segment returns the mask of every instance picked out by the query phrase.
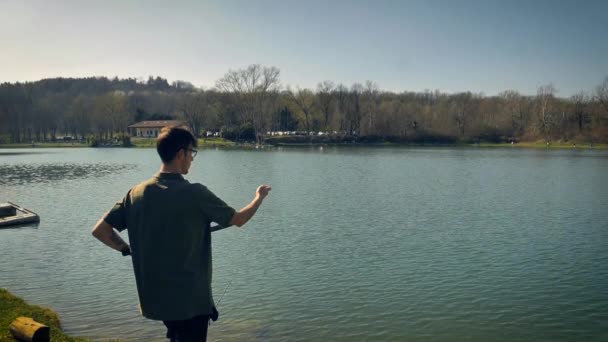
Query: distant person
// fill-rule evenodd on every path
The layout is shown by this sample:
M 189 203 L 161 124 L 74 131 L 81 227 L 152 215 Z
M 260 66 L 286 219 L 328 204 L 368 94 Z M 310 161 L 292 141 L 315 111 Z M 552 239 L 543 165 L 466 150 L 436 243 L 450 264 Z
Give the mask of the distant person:
M 268 185 L 261 185 L 257 188 L 254 199 L 240 211 L 236 211 L 204 186 L 198 183 L 193 184 L 184 179 L 197 152 L 195 148 L 197 141 L 187 129 L 176 127 L 167 127 L 162 130 L 156 141 L 157 151 L 162 161 L 160 171 L 151 178 L 131 188 L 123 199 L 99 220 L 92 231 L 92 235 L 108 246 L 127 255 L 132 255 L 132 259 L 141 310 L 144 317 L 155 320 L 162 320 L 167 328 L 167 338 L 173 341 L 206 341 L 209 318 L 216 320 L 218 315 L 213 299 L 211 288 L 212 278 L 211 223 L 215 222 L 222 227 L 234 225 L 241 227 L 252 218 L 271 189 Z M 130 246 L 114 231 L 128 230 Z

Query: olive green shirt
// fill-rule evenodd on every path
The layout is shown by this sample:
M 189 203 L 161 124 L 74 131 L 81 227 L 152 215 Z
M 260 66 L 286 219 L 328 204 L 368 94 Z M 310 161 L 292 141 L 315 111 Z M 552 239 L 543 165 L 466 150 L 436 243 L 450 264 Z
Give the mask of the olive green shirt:
M 212 277 L 211 222 L 215 222 L 224 227 L 228 227 L 235 211 L 203 185 L 190 183 L 179 174 L 159 173 L 150 179 L 130 189 L 126 196 L 105 215 L 104 220 L 119 231 L 128 229 L 129 240 L 132 252 L 132 260 L 142 314 L 149 319 L 162 320 L 183 320 L 199 315 L 211 314 L 214 303 L 211 289 Z

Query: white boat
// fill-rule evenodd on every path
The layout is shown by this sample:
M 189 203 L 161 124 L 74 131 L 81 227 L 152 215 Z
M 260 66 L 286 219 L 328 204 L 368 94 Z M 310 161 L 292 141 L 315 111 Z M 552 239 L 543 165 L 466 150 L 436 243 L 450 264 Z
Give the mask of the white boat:
M 0 203 L 0 228 L 4 228 L 17 225 L 21 225 L 31 223 L 38 223 L 40 220 L 39 216 L 35 213 L 27 209 L 21 207 L 13 203 L 10 202 L 6 203 Z

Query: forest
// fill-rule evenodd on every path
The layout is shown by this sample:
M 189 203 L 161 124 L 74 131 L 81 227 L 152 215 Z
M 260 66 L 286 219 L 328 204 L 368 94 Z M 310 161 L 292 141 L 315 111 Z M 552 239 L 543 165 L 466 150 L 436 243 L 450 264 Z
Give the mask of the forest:
M 596 85 L 589 85 L 594 90 L 562 98 L 553 84 L 540 85 L 534 95 L 524 95 L 515 90 L 507 90 L 493 96 L 470 92 L 446 93 L 437 90 L 392 92 L 382 90 L 375 81 L 369 81 L 347 85 L 327 80 L 319 82 L 315 89 L 295 88 L 281 83 L 279 68 L 254 64 L 238 70 L 230 70 L 209 89 L 198 88 L 188 81 L 169 82 L 165 78 L 151 76 L 147 79 L 94 77 L 82 78 L 53 78 L 30 82 L 0 83 L 0 143 L 25 143 L 54 141 L 65 135 L 80 140 L 90 138 L 106 141 L 127 133 L 127 126 L 140 121 L 177 119 L 185 122 L 199 137 L 208 132 L 219 132 L 224 138 L 236 141 L 248 141 L 262 144 L 274 136 L 273 132 L 287 132 L 302 137 L 323 136 L 326 141 L 429 143 L 487 142 L 492 143 L 528 141 L 598 143 L 608 143 L 608 77 Z

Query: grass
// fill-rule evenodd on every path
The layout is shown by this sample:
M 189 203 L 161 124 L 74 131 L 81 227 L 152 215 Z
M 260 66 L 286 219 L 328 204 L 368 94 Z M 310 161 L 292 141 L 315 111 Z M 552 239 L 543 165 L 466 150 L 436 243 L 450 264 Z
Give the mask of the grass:
M 595 144 L 591 145 L 587 144 L 576 144 L 576 148 L 572 143 L 568 143 L 552 142 L 549 146 L 544 142 L 541 141 L 537 142 L 522 142 L 516 143 L 512 145 L 509 143 L 489 143 L 469 144 L 469 146 L 488 147 L 503 147 L 526 148 L 538 148 L 561 149 L 603 149 L 608 149 L 608 144 Z
M 355 145 L 364 146 L 397 146 L 402 145 L 406 146 L 410 145 L 415 146 L 441 146 L 441 144 L 433 145 L 435 144 L 414 144 L 385 142 L 369 143 L 347 143 L 315 142 L 289 143 L 280 143 L 280 139 L 278 139 L 279 145 L 286 146 L 304 146 L 327 145 L 334 145 L 338 146 L 342 145 L 351 146 Z M 36 143 L 35 146 L 27 143 L 13 144 L 0 144 L 0 148 L 77 148 L 88 147 L 87 143 L 69 142 L 45 142 L 43 143 Z M 520 142 L 512 145 L 509 143 L 481 143 L 477 144 L 459 143 L 445 146 L 463 146 L 486 147 L 504 147 L 527 148 L 547 148 L 547 145 L 542 141 L 534 142 Z M 204 139 L 198 138 L 198 145 L 200 148 L 213 147 L 234 147 L 238 145 L 231 141 L 221 138 L 210 138 Z M 141 148 L 155 148 L 155 138 L 131 138 L 132 147 Z M 608 144 L 596 144 L 590 145 L 586 143 L 577 143 L 576 149 L 599 149 L 603 150 L 608 149 Z M 566 143 L 554 142 L 549 145 L 549 149 L 574 149 L 573 143 Z M 245 143 L 244 147 L 247 147 Z
M 23 316 L 32 318 L 36 321 L 46 325 L 50 327 L 51 337 L 51 341 L 56 342 L 69 341 L 67 342 L 88 341 L 87 339 L 71 337 L 63 333 L 61 329 L 60 322 L 58 315 L 49 309 L 34 305 L 30 305 L 20 298 L 13 295 L 5 289 L 0 289 L 0 342 L 9 341 L 15 341 L 9 331 L 9 327 L 11 322 L 18 317 Z
M 380 139 L 368 140 L 363 136 L 355 141 L 345 139 L 335 136 L 273 136 L 266 139 L 268 144 L 279 146 L 317 146 L 321 145 L 336 146 L 390 146 L 441 147 L 493 147 L 504 148 L 508 147 L 546 149 L 596 149 L 603 150 L 608 149 L 608 143 L 598 143 L 590 144 L 580 140 L 573 140 L 566 142 L 559 140 L 552 142 L 548 146 L 543 140 L 519 142 L 512 145 L 509 143 L 494 143 L 490 142 L 472 143 L 466 141 L 434 142 L 430 141 L 425 143 L 419 142 L 395 141 L 388 141 Z
M 36 144 L 28 143 L 16 143 L 0 144 L 0 148 L 34 148 L 32 147 L 39 148 L 69 148 L 88 147 L 87 143 L 71 142 L 41 142 Z
M 42 142 L 33 144 L 29 143 L 14 143 L 0 144 L 0 148 L 65 148 L 90 147 L 85 143 L 73 142 Z M 231 141 L 221 138 L 213 137 L 215 138 L 198 139 L 198 145 L 200 148 L 213 147 L 226 147 L 235 146 L 235 144 Z M 131 141 L 133 147 L 142 148 L 155 148 L 155 138 L 132 138 Z
M 205 139 L 199 138 L 197 142 L 199 148 L 212 147 L 217 147 L 215 146 L 224 147 L 234 146 L 234 142 L 221 138 L 207 138 Z M 131 142 L 133 147 L 142 148 L 149 148 L 156 147 L 156 143 L 154 138 L 131 138 Z

